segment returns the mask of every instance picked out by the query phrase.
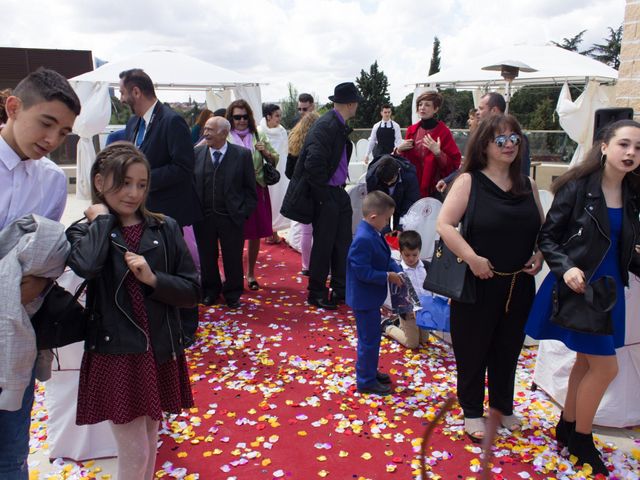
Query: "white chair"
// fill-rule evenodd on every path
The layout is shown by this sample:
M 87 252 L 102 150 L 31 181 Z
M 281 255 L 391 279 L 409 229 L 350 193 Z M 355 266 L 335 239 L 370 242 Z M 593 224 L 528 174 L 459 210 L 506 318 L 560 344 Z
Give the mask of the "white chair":
M 554 196 L 553 195 L 550 191 L 546 190 L 539 190 L 539 194 L 541 205 L 543 209 L 543 213 L 546 215 L 552 204 Z
M 347 187 L 347 192 L 350 198 L 353 212 L 352 217 L 352 235 L 355 235 L 356 230 L 358 225 L 363 218 L 362 211 L 362 206 L 363 200 L 367 193 L 366 190 L 366 184 L 360 183 L 355 185 Z
M 367 165 L 362 162 L 351 162 L 348 167 L 349 179 L 351 183 L 361 183 L 365 181 L 363 177 L 366 177 Z
M 352 146 L 352 148 L 351 155 L 349 159 L 349 163 L 355 163 L 359 161 L 359 160 L 357 156 L 357 150 L 356 145 L 353 141 L 349 140 Z
M 427 197 L 419 200 L 413 204 L 405 215 L 399 220 L 404 230 L 414 230 L 418 232 L 422 239 L 422 247 L 420 257 L 423 260 L 431 260 L 434 248 L 434 243 L 439 237 L 436 231 L 436 226 L 437 218 L 442 207 L 442 203 L 435 198 Z
M 539 194 L 540 200 L 544 215 L 546 215 L 551 206 L 553 199 L 553 194 L 547 190 L 539 190 Z M 535 279 L 536 287 L 536 292 L 549 272 L 549 268 L 544 261 L 541 271 L 536 275 Z
M 367 153 L 368 147 L 369 144 L 368 139 L 361 139 L 357 141 L 356 146 L 356 158 L 358 162 L 364 163 L 364 160 Z

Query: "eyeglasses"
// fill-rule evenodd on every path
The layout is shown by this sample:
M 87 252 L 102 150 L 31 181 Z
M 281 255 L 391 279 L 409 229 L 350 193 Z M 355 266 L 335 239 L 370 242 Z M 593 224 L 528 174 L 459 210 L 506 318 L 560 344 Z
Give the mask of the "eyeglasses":
M 298 112 L 307 112 L 309 107 L 299 107 L 297 108 Z
M 232 115 L 233 120 L 237 121 L 244 120 L 249 120 L 249 115 L 247 114 L 243 114 L 245 115 Z
M 514 146 L 518 146 L 521 142 L 521 137 L 517 134 L 514 133 L 508 136 L 506 135 L 499 135 L 494 138 L 494 143 L 499 147 L 497 148 L 502 148 L 506 145 L 507 141 L 511 141 Z

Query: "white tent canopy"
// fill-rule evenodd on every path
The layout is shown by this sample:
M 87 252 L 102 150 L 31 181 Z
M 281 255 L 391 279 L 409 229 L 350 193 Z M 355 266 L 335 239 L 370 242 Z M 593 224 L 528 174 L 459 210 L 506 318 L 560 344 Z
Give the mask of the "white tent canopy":
M 616 81 L 619 73 L 614 69 L 592 58 L 555 46 L 511 46 L 493 50 L 472 58 L 461 59 L 459 64 L 429 76 L 424 81 L 416 82 L 416 85 L 433 85 L 437 84 L 442 88 L 481 88 L 502 87 L 505 83 L 499 71 L 493 71 L 481 70 L 485 66 L 503 63 L 510 60 L 524 63 L 537 70 L 536 72 L 521 72 L 517 78 L 512 82 L 513 86 L 524 85 L 544 85 L 555 84 L 560 85 L 566 82 L 583 84 L 593 80 L 603 83 L 611 83 Z
M 134 68 L 141 68 L 150 76 L 156 88 L 163 89 L 193 90 L 204 91 L 212 89 L 222 89 L 242 85 L 255 87 L 258 83 L 241 74 L 186 55 L 171 51 L 148 51 L 128 57 L 118 61 L 110 62 L 94 70 L 72 78 L 71 81 L 106 82 L 111 86 L 118 86 L 120 72 Z
M 111 112 L 111 103 L 109 95 L 109 87 L 118 87 L 120 72 L 134 68 L 141 68 L 149 75 L 158 90 L 206 91 L 208 108 L 213 109 L 225 106 L 233 99 L 244 98 L 251 106 L 256 116 L 260 119 L 261 109 L 260 84 L 241 74 L 180 53 L 169 51 L 150 51 L 134 55 L 118 61 L 110 62 L 94 70 L 72 78 L 70 82 L 80 97 L 83 110 L 74 125 L 74 132 L 80 136 L 77 151 L 77 197 L 86 199 L 90 197 L 89 172 L 95 158 L 92 137 L 104 130 L 108 123 Z

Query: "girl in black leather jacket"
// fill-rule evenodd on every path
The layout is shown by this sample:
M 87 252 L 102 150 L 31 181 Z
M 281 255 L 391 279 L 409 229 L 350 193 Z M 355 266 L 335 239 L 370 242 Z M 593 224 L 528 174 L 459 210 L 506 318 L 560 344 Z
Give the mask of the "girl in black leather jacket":
M 88 222 L 74 224 L 66 233 L 72 246 L 68 264 L 75 273 L 88 280 L 87 303 L 92 314 L 87 326 L 87 334 L 80 375 L 76 423 L 80 425 L 110 421 L 118 449 L 118 479 L 137 480 L 153 478 L 159 422 L 164 412 L 179 413 L 181 409 L 193 406 L 193 402 L 184 354 L 179 311 L 179 307 L 194 307 L 197 302 L 199 289 L 194 265 L 177 224 L 173 219 L 148 212 L 143 205 L 149 190 L 150 168 L 143 154 L 130 143 L 116 142 L 99 153 L 91 171 L 93 204 L 84 212 Z
M 552 187 L 555 197 L 539 236 L 538 245 L 552 271 L 538 290 L 525 331 L 534 338 L 559 340 L 576 353 L 576 360 L 569 378 L 564 408 L 556 429 L 556 438 L 560 446 L 568 445 L 569 452 L 579 458 L 577 464 L 590 463 L 594 473 L 609 474 L 593 442 L 592 423 L 602 397 L 618 371 L 615 349 L 624 345 L 625 325 L 624 287 L 628 284 L 629 271 L 640 274 L 639 236 L 640 230 L 638 197 L 640 190 L 640 123 L 624 119 L 613 124 L 606 129 L 601 140 L 591 149 L 583 163 L 571 169 L 556 181 Z M 572 320 L 585 321 L 586 317 L 595 318 L 584 294 L 587 289 L 592 290 L 592 282 L 603 277 L 615 280 L 616 296 L 608 295 L 611 302 L 616 301 L 611 312 L 613 335 L 596 335 L 563 328 L 551 322 L 551 316 L 563 316 L 569 305 L 574 306 L 569 316 Z M 552 295 L 557 305 L 553 308 Z

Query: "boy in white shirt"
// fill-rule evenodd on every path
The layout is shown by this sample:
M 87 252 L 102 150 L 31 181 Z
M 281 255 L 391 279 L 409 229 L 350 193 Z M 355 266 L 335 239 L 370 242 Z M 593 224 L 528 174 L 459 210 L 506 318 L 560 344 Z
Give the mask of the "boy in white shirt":
M 431 294 L 422 288 L 427 272 L 424 264 L 420 259 L 420 252 L 422 245 L 421 237 L 415 230 L 403 231 L 399 236 L 399 243 L 401 258 L 401 266 L 406 277 L 411 283 L 418 297 Z M 385 320 L 382 325 L 384 334 L 397 341 L 404 346 L 411 349 L 417 348 L 419 344 L 428 342 L 429 335 L 427 331 L 421 329 L 417 326 L 415 313 L 412 305 L 394 305 L 394 309 L 399 313 L 399 324 L 395 325 L 394 320 Z M 396 299 L 392 293 L 392 303 Z
M 7 97 L 4 106 L 7 121 L 0 131 L 0 230 L 23 215 L 36 214 L 59 222 L 65 206 L 67 192 L 65 173 L 46 156 L 58 147 L 72 130 L 73 124 L 81 108 L 80 101 L 66 79 L 55 71 L 40 69 L 29 75 L 18 84 L 11 95 Z M 9 366 L 3 362 L 0 366 L 0 479 L 25 480 L 29 478 L 28 467 L 30 415 L 34 397 L 34 379 L 32 378 L 25 390 L 20 408 L 9 410 L 2 397 L 2 387 Z M 21 284 L 21 302 L 26 306 L 44 292 L 50 280 L 33 276 L 23 276 Z M 5 325 L 3 332 L 7 331 L 7 319 L 3 318 Z M 12 335 L 10 340 L 15 342 L 18 335 Z M 29 345 L 23 350 L 28 353 Z

